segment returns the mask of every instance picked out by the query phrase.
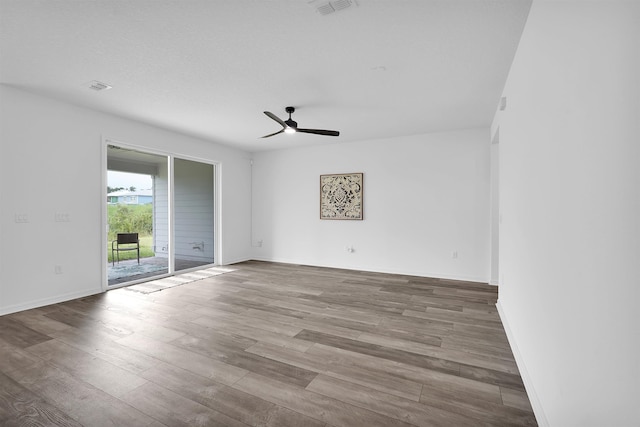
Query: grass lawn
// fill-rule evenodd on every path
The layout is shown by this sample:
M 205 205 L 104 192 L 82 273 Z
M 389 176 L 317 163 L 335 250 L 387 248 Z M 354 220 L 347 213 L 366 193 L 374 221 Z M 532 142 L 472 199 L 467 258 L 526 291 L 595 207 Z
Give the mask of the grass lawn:
M 151 235 L 147 236 L 139 236 L 140 244 L 140 258 L 152 257 L 156 255 L 155 254 L 152 247 L 153 239 Z M 135 259 L 138 257 L 136 251 L 127 251 L 119 253 L 120 260 Z M 111 240 L 110 242 L 109 240 L 107 249 L 108 255 L 108 262 L 112 262 Z

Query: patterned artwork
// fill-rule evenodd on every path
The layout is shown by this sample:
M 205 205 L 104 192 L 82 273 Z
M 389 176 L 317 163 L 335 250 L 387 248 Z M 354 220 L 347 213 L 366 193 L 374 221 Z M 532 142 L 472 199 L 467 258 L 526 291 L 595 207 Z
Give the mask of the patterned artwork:
M 320 219 L 349 220 L 363 220 L 363 173 L 353 173 L 349 174 L 320 175 Z

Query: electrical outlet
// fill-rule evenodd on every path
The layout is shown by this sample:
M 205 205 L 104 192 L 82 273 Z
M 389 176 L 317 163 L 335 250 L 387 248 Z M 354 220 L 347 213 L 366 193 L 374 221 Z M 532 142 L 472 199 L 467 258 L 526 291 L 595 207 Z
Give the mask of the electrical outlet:
M 258 247 L 262 247 L 263 241 L 264 240 L 259 240 L 256 242 L 256 246 Z
M 28 215 L 25 213 L 16 213 L 14 217 L 15 221 L 15 223 L 27 223 L 29 222 Z
M 54 273 L 57 275 L 64 273 L 61 265 L 55 265 L 54 268 Z
M 54 215 L 54 221 L 57 222 L 70 222 L 70 215 L 67 213 L 62 213 L 56 212 Z
M 453 259 L 457 259 L 458 257 L 458 252 L 456 249 L 454 252 L 453 250 L 452 257 Z

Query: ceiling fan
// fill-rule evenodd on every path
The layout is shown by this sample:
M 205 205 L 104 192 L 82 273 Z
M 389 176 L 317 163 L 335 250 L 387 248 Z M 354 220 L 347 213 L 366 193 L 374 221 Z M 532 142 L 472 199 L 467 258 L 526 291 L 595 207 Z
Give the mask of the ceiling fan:
M 295 111 L 294 107 L 288 106 L 285 110 L 289 115 L 289 119 L 284 121 L 282 120 L 272 113 L 268 111 L 264 111 L 264 114 L 280 124 L 284 128 L 279 131 L 262 137 L 263 138 L 271 137 L 284 132 L 287 133 L 296 133 L 296 132 L 313 134 L 329 136 L 339 136 L 339 131 L 330 130 L 312 129 L 305 129 L 297 127 L 297 123 L 291 119 L 291 114 Z

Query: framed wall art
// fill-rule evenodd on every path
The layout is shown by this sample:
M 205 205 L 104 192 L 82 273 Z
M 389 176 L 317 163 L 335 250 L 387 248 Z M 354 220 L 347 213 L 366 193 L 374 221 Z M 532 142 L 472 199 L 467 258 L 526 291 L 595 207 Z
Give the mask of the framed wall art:
M 320 176 L 320 219 L 337 220 L 363 220 L 363 173 L 348 173 L 346 174 L 333 174 Z

